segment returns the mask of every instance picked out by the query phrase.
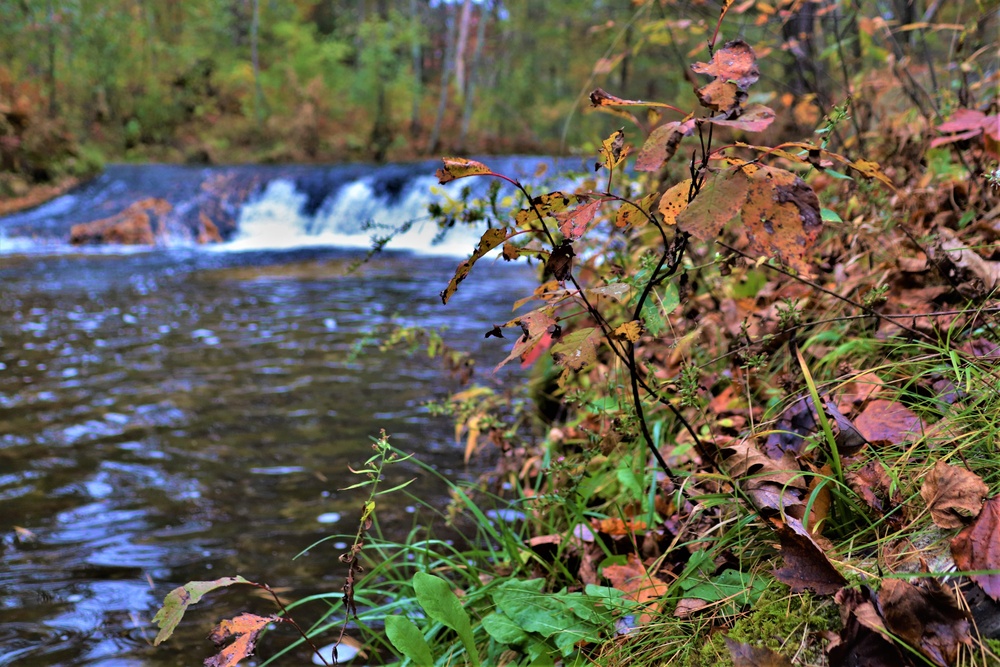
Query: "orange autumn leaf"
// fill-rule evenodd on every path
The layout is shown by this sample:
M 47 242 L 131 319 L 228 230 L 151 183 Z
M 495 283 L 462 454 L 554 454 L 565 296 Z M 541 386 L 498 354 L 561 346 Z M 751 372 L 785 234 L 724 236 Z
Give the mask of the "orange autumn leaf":
M 608 565 L 603 570 L 603 574 L 611 583 L 613 587 L 624 592 L 626 598 L 643 605 L 648 611 L 642 613 L 639 620 L 640 625 L 648 623 L 659 607 L 658 600 L 666 594 L 669 588 L 668 584 L 651 575 L 639 559 L 636 554 L 629 554 L 626 565 Z

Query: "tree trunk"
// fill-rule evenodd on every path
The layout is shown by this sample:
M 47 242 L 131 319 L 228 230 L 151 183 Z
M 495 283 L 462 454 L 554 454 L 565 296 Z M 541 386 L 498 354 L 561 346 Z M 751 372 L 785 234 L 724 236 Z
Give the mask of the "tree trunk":
M 485 4 L 481 10 L 477 29 L 475 49 L 472 58 L 464 104 L 459 141 L 460 152 L 465 152 L 465 145 L 473 111 L 475 87 L 478 82 L 481 63 L 481 58 L 486 29 L 488 12 Z
M 472 0 L 465 0 L 462 9 L 455 52 L 455 78 L 457 99 L 461 100 L 465 94 L 467 80 L 466 79 L 465 54 L 468 40 L 472 13 Z
M 419 136 L 421 129 L 420 111 L 423 89 L 422 52 L 420 40 L 421 31 L 418 29 L 421 23 L 417 0 L 410 0 L 409 4 L 412 30 L 411 43 L 411 58 L 414 84 L 413 101 L 411 112 L 410 133 L 411 139 Z
M 260 126 L 263 120 L 265 112 L 265 101 L 260 79 L 260 73 L 258 44 L 260 13 L 259 0 L 253 0 L 252 10 L 253 9 L 251 28 L 251 54 L 255 93 L 255 101 L 254 105 L 257 124 Z
M 437 154 L 440 148 L 441 132 L 444 117 L 447 107 L 448 89 L 452 73 L 452 55 L 455 32 L 455 21 L 449 10 L 447 18 L 447 27 L 445 40 L 446 50 L 443 58 L 439 100 L 437 112 L 431 136 L 428 143 L 427 152 L 431 154 Z
M 48 91 L 48 114 L 50 118 L 55 118 L 58 112 L 58 105 L 56 97 L 56 29 L 55 14 L 53 4 L 53 0 L 48 0 L 47 4 L 48 26 L 48 71 L 47 75 Z

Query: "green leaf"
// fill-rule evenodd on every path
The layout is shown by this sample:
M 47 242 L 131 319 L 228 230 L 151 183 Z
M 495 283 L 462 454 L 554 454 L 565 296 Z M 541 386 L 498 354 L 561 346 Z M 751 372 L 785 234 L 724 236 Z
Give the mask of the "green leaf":
M 237 584 L 254 584 L 241 576 L 226 577 L 211 581 L 192 581 L 171 591 L 164 599 L 164 603 L 153 618 L 153 622 L 159 626 L 160 630 L 153 642 L 154 646 L 158 645 L 170 637 L 183 617 L 188 607 L 200 601 L 203 596 L 212 590 Z
M 830 209 L 825 208 L 821 208 L 820 211 L 821 215 L 821 219 L 826 222 L 832 222 L 839 223 L 843 222 L 842 218 L 834 211 Z
M 517 646 L 521 645 L 529 639 L 528 633 L 504 614 L 501 612 L 495 612 L 487 616 L 482 619 L 482 624 L 487 633 L 495 640 L 499 643 L 506 645 Z
M 431 650 L 420 630 L 410 619 L 401 615 L 394 615 L 385 617 L 385 626 L 386 634 L 393 646 L 418 666 L 433 665 L 434 661 Z
M 462 642 L 474 667 L 478 667 L 479 660 L 469 616 L 452 590 L 450 584 L 442 578 L 422 572 L 414 574 L 413 584 L 417 599 L 428 616 L 455 631 Z

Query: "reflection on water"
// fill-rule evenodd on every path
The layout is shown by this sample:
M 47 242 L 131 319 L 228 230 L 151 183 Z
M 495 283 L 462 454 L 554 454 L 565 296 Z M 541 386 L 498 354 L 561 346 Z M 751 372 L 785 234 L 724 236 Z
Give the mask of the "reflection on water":
M 474 352 L 491 324 L 508 319 L 511 299 L 529 292 L 531 276 L 525 268 L 482 265 L 446 309 L 437 296 L 456 260 L 392 255 L 347 278 L 340 273 L 347 260 L 329 251 L 231 254 L 169 252 L 114 255 L 10 256 L 0 258 L 0 569 L 0 665 L 193 665 L 211 653 L 205 638 L 212 621 L 242 609 L 271 612 L 267 604 L 236 591 L 213 599 L 212 609 L 194 610 L 170 643 L 152 650 L 149 618 L 167 591 L 183 582 L 235 574 L 293 589 L 287 596 L 338 589 L 344 576 L 336 557 L 345 546 L 332 539 L 298 560 L 291 560 L 302 548 L 331 533 L 352 532 L 360 498 L 337 489 L 355 482 L 347 472 L 370 456 L 369 437 L 386 428 L 395 443 L 452 476 L 466 474 L 448 422 L 428 416 L 423 402 L 444 396 L 450 387 L 434 362 L 394 352 L 351 358 L 351 350 L 363 332 L 394 320 L 425 327 L 449 326 L 449 343 Z M 401 466 L 386 483 L 419 476 L 410 490 L 420 498 L 443 501 L 443 489 L 414 468 Z M 399 501 L 381 518 L 404 533 L 410 528 L 412 508 Z M 492 363 L 505 354 L 495 342 L 488 346 Z

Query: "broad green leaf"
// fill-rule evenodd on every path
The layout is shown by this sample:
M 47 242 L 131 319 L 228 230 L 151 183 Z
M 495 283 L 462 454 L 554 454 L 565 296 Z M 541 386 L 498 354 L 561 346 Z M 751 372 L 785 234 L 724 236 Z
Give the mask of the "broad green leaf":
M 734 607 L 733 611 L 745 605 L 754 603 L 767 587 L 767 581 L 761 577 L 731 569 L 726 569 L 720 574 L 708 580 L 689 579 L 681 582 L 681 588 L 685 590 L 684 596 L 688 598 L 695 598 L 711 602 L 726 600 Z
M 446 288 L 439 295 L 445 305 L 457 290 L 458 286 L 469 274 L 473 265 L 488 252 L 503 243 L 508 237 L 506 228 L 490 228 L 483 234 L 477 247 L 472 256 L 457 267 L 455 274 Z
M 473 666 L 479 666 L 478 651 L 474 640 L 470 619 L 458 598 L 452 590 L 450 584 L 442 578 L 422 572 L 414 574 L 413 584 L 417 599 L 429 617 L 442 623 L 456 632 L 465 647 Z
M 393 615 L 385 617 L 385 626 L 386 634 L 393 646 L 416 665 L 421 666 L 428 666 L 433 665 L 434 661 L 431 650 L 420 630 L 410 619 L 401 615 Z
M 483 618 L 482 624 L 487 633 L 495 640 L 501 644 L 517 646 L 526 642 L 530 638 L 526 631 L 501 612 L 495 612 Z
M 832 222 L 839 223 L 843 222 L 842 218 L 834 211 L 830 209 L 826 208 L 821 208 L 820 211 L 821 215 L 821 219 L 825 222 Z
M 161 628 L 154 641 L 154 646 L 158 645 L 170 637 L 189 606 L 199 602 L 204 595 L 216 589 L 237 584 L 254 584 L 241 576 L 226 577 L 211 581 L 193 581 L 173 590 L 165 597 L 163 605 L 151 620 Z

